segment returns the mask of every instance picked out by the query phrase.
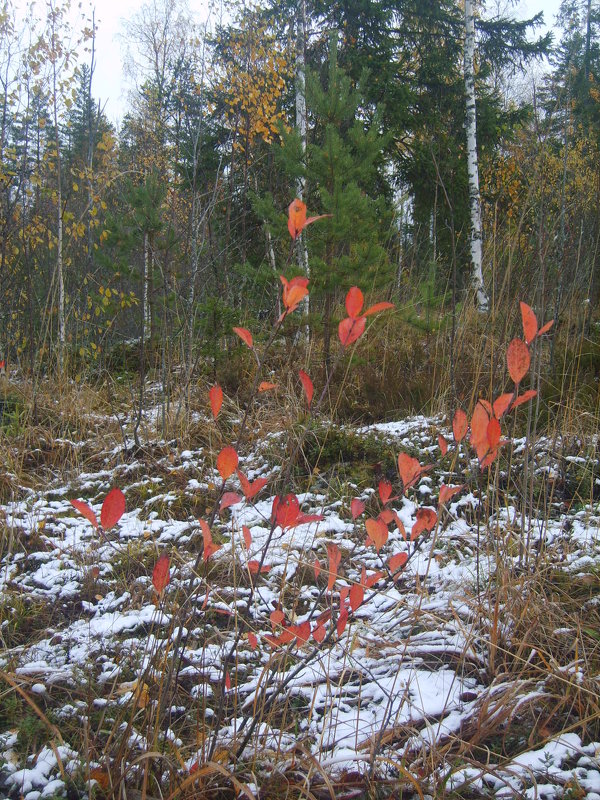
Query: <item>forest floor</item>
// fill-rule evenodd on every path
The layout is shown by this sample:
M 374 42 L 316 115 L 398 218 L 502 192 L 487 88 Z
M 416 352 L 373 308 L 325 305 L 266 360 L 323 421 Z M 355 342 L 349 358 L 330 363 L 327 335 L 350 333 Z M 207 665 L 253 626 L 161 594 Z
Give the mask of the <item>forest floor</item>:
M 197 520 L 209 512 L 219 484 L 208 430 L 214 423 L 199 410 L 189 436 L 135 448 L 126 424 L 121 430 L 110 413 L 89 412 L 85 437 L 4 429 L 0 467 L 0 606 L 0 795 L 29 800 L 52 797 L 313 797 L 586 798 L 600 800 L 600 506 L 595 503 L 598 467 L 595 441 L 538 438 L 534 445 L 515 434 L 488 476 L 461 446 L 455 458 L 441 459 L 437 434 L 453 439 L 446 420 L 419 416 L 365 427 L 315 423 L 294 476 L 303 511 L 324 518 L 274 532 L 258 579 L 247 564 L 260 558 L 270 530 L 273 491 L 268 484 L 252 503 L 239 502 L 222 511 L 212 529 L 218 549 L 206 564 L 199 556 L 203 539 Z M 433 466 L 406 495 L 387 502 L 410 532 L 418 506 L 437 508 L 441 484 L 468 485 L 441 509 L 437 528 L 408 543 L 396 527 L 378 553 L 366 543 L 364 516 L 352 519 L 351 499 L 361 498 L 369 515 L 378 512 L 377 469 L 395 483 L 394 463 L 401 451 Z M 363 583 L 363 575 L 376 577 L 343 631 L 316 644 L 270 646 L 272 611 L 284 606 L 288 625 L 337 613 L 340 592 Z M 274 428 L 256 435 L 240 453 L 240 468 L 251 478 L 276 476 L 288 443 Z M 102 534 L 76 511 L 69 500 L 85 500 L 97 511 L 113 486 L 125 492 L 127 511 L 113 529 Z M 154 565 L 164 551 L 170 556 L 170 583 L 158 598 L 152 582 Z M 333 593 L 327 591 L 328 544 L 338 546 L 342 561 Z M 385 578 L 387 559 L 399 551 L 410 558 L 396 581 Z M 146 414 L 148 430 L 160 415 L 158 408 Z M 240 618 L 257 639 L 237 633 Z M 172 650 L 181 656 L 170 673 Z

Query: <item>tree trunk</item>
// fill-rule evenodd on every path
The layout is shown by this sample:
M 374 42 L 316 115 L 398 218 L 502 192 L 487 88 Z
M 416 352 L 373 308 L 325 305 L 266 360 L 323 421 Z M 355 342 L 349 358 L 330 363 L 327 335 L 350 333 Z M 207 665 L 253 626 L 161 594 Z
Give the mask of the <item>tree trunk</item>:
M 306 75 L 306 0 L 297 0 L 298 4 L 296 40 L 296 64 L 295 87 L 296 126 L 300 139 L 303 159 L 306 159 L 307 139 Z M 302 273 L 310 277 L 307 249 L 304 234 L 301 233 L 298 239 L 296 250 L 299 268 Z M 306 179 L 304 175 L 299 175 L 296 184 L 296 196 L 303 201 L 306 190 Z M 308 311 L 308 295 L 306 301 L 306 308 Z
M 464 72 L 466 100 L 466 124 L 467 158 L 470 214 L 471 219 L 470 242 L 472 278 L 472 284 L 475 291 L 477 308 L 481 312 L 488 312 L 489 303 L 483 280 L 482 263 L 482 243 L 481 208 L 478 167 L 474 67 L 475 43 L 474 12 L 472 0 L 465 0 L 465 27 Z

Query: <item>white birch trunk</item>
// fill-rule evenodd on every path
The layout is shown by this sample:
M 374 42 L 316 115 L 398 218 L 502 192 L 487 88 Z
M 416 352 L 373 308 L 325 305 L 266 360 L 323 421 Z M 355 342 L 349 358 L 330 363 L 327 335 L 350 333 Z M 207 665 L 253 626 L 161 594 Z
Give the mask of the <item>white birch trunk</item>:
M 466 101 L 466 127 L 468 182 L 471 223 L 470 241 L 472 276 L 472 284 L 475 291 L 477 308 L 481 312 L 487 312 L 489 307 L 489 300 L 484 285 L 482 267 L 482 237 L 481 214 L 477 149 L 476 110 L 474 71 L 475 39 L 473 4 L 472 0 L 465 0 L 465 31 L 464 70 Z
M 306 76 L 305 50 L 306 44 L 306 0 L 298 0 L 296 51 L 295 97 L 296 103 L 296 127 L 300 137 L 303 160 L 306 158 L 307 140 Z M 307 250 L 304 235 L 301 234 L 296 248 L 299 268 L 308 278 L 310 276 Z M 297 179 L 296 194 L 298 198 L 303 201 L 306 188 L 306 178 L 302 175 Z
M 143 292 L 142 308 L 143 324 L 144 329 L 143 331 L 144 339 L 148 340 L 150 336 L 150 319 L 149 296 L 150 264 L 150 250 L 149 235 L 146 231 L 144 234 L 144 259 Z

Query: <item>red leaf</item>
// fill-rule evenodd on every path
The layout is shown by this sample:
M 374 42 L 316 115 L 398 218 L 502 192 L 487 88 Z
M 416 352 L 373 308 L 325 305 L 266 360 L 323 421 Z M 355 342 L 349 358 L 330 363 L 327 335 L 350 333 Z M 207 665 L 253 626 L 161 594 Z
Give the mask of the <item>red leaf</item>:
M 387 302 L 381 302 L 370 306 L 365 312 L 364 310 L 363 316 L 367 317 L 395 307 L 393 303 Z
M 315 557 L 314 564 L 314 570 L 315 580 L 318 580 L 319 576 L 321 572 L 321 566 L 320 562 L 317 557 L 316 559 Z
M 313 398 L 314 388 L 313 383 L 311 379 L 305 371 L 299 369 L 299 377 L 302 383 L 303 387 L 306 397 L 308 406 L 310 407 Z
M 446 504 L 452 497 L 460 492 L 465 486 L 449 486 L 442 484 L 440 488 L 439 494 L 438 505 L 441 506 Z
M 446 455 L 448 451 L 448 443 L 444 436 L 440 434 L 438 434 L 437 440 L 443 457 L 444 456 Z
M 343 607 L 340 612 L 338 619 L 336 628 L 338 636 L 342 635 L 346 627 L 348 619 L 348 611 L 346 607 Z
M 366 323 L 366 318 L 363 316 L 356 318 L 344 318 L 339 324 L 338 329 L 338 333 L 341 344 L 345 347 L 357 341 L 364 332 Z
M 543 326 L 538 332 L 538 336 L 540 336 L 548 332 L 552 327 L 554 323 L 554 319 L 552 319 Z
M 222 511 L 233 505 L 234 505 L 242 501 L 242 497 L 236 493 L 232 492 L 225 492 L 221 500 L 219 510 Z
M 271 566 L 264 565 L 260 567 L 260 562 L 256 560 L 250 560 L 247 565 L 249 571 L 251 575 L 256 575 L 259 571 L 259 566 L 260 568 L 260 574 L 267 574 L 271 570 Z
M 231 476 L 237 468 L 239 461 L 237 453 L 233 447 L 229 446 L 222 449 L 217 458 L 217 469 L 224 481 Z
M 530 306 L 523 302 L 520 302 L 520 306 L 525 343 L 528 345 L 534 340 L 538 332 L 538 324 L 536 316 L 534 312 Z
M 249 330 L 239 327 L 233 327 L 233 331 L 238 335 L 247 346 L 251 349 L 253 348 L 253 339 L 252 335 Z
M 490 449 L 496 449 L 501 437 L 501 428 L 500 424 L 496 418 L 492 417 L 489 422 L 487 428 L 487 434 L 488 444 Z
M 272 626 L 273 630 L 278 626 L 282 625 L 285 619 L 285 613 L 280 609 L 276 609 L 271 613 L 269 618 Z
M 363 585 L 353 584 L 350 590 L 349 595 L 350 606 L 353 612 L 357 610 L 363 602 L 364 599 L 365 589 Z
M 211 387 L 209 391 L 209 395 L 212 413 L 215 420 L 219 413 L 223 400 L 223 392 L 220 386 L 218 384 Z
M 255 634 L 249 631 L 248 636 L 248 641 L 250 645 L 252 650 L 254 650 L 257 648 L 258 642 L 257 638 Z
M 537 396 L 537 391 L 532 389 L 526 391 L 516 399 L 513 405 L 511 410 L 513 410 L 519 406 L 529 401 Z
M 351 502 L 351 512 L 353 520 L 356 520 L 358 516 L 359 516 L 364 512 L 366 505 L 363 501 L 357 498 L 353 498 Z
M 511 405 L 515 393 L 506 393 L 501 395 L 495 400 L 493 404 L 493 409 L 494 415 L 499 421 Z
M 247 500 L 250 500 L 254 498 L 268 482 L 269 478 L 258 478 L 252 482 L 248 480 L 244 473 L 237 469 L 237 474 L 241 484 L 243 492 Z
M 382 504 L 384 505 L 388 502 L 391 496 L 392 492 L 392 485 L 387 479 L 383 479 L 379 481 L 378 490 L 379 494 Z
M 156 562 L 152 576 L 152 582 L 156 592 L 160 595 L 170 581 L 169 558 L 167 554 L 163 553 Z
M 331 544 L 327 544 L 327 550 L 329 562 L 329 573 L 327 590 L 331 592 L 334 586 L 338 576 L 338 570 L 341 559 L 341 552 L 338 546 L 330 543 Z
M 430 531 L 435 527 L 437 520 L 437 515 L 433 509 L 427 508 L 421 508 L 417 510 L 416 517 L 416 521 L 411 531 L 410 539 L 413 541 L 424 531 Z
M 408 556 L 406 552 L 402 552 L 394 555 L 390 557 L 388 563 L 390 571 L 394 574 L 399 570 L 406 564 L 408 560 Z M 398 575 L 394 577 L 397 579 Z
M 79 500 L 75 499 L 70 501 L 71 505 L 90 522 L 95 529 L 99 527 L 97 519 L 95 514 L 91 508 L 88 504 Z
M 365 524 L 369 539 L 367 545 L 371 543 L 375 546 L 377 553 L 388 540 L 389 534 L 386 524 L 380 519 L 374 519 L 370 518 L 365 521 Z
M 400 453 L 398 457 L 398 469 L 403 485 L 403 490 L 405 491 L 409 488 L 414 485 L 421 475 L 425 470 L 420 464 L 418 460 L 405 453 Z
M 297 625 L 292 625 L 287 628 L 288 632 L 295 636 L 297 645 L 300 646 L 307 643 L 310 639 L 311 631 L 310 621 L 306 621 Z
M 384 577 L 384 573 L 380 571 L 376 571 L 375 573 L 366 578 L 365 584 L 366 588 L 370 588 L 376 584 L 380 579 Z
M 100 521 L 102 528 L 108 530 L 115 526 L 124 514 L 126 506 L 125 496 L 119 488 L 113 488 L 106 497 L 102 505 Z
M 206 564 L 212 555 L 218 551 L 220 547 L 214 544 L 211 531 L 209 525 L 203 520 L 199 520 L 199 522 L 203 536 L 203 559 Z
M 252 542 L 252 538 L 250 530 L 248 526 L 244 525 L 242 527 L 243 536 L 245 545 L 247 550 L 249 550 L 251 546 Z
M 297 522 L 300 511 L 299 502 L 297 498 L 294 494 L 289 494 L 284 497 L 276 496 L 273 502 L 272 515 L 278 525 L 283 529 L 293 527 Z
M 454 415 L 452 426 L 453 428 L 453 435 L 456 442 L 460 442 L 466 435 L 468 427 L 468 419 L 466 413 L 461 409 L 457 409 Z
M 226 672 L 225 677 L 224 686 L 227 691 L 231 689 L 231 680 L 229 672 Z
M 513 339 L 509 344 L 507 352 L 507 365 L 510 376 L 514 383 L 518 384 L 527 373 L 529 369 L 531 359 L 529 349 L 525 343 L 520 339 Z
M 314 639 L 317 643 L 321 643 L 324 639 L 326 634 L 326 630 L 325 626 L 320 622 L 312 631 L 312 635 Z
M 277 384 L 270 382 L 266 381 L 262 381 L 259 385 L 258 388 L 258 392 L 260 393 L 268 391 L 276 388 Z
M 396 513 L 392 509 L 386 508 L 381 511 L 378 516 L 378 519 L 385 523 L 384 524 L 388 525 L 396 519 Z
M 483 459 L 481 462 L 481 468 L 484 469 L 490 466 L 494 462 L 498 455 L 498 449 L 494 449 L 489 452 Z
M 354 286 L 349 289 L 349 290 L 346 296 L 345 304 L 348 315 L 351 319 L 356 319 L 360 314 L 364 301 L 364 297 L 362 292 L 358 287 Z

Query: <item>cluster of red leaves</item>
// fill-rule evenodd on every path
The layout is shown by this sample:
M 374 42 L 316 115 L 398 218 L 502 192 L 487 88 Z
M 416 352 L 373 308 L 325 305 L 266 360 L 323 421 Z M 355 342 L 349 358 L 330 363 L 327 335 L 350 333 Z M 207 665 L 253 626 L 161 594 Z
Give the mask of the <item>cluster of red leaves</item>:
M 470 422 L 470 442 L 476 453 L 482 469 L 490 466 L 497 458 L 500 447 L 507 443 L 502 437 L 501 421 L 506 413 L 533 399 L 537 394 L 536 390 L 528 390 L 518 395 L 519 385 L 529 370 L 531 362 L 530 347 L 534 340 L 550 330 L 553 324 L 553 319 L 540 329 L 534 311 L 526 303 L 521 302 L 520 307 L 524 339 L 514 338 L 508 345 L 506 356 L 507 369 L 514 384 L 514 392 L 502 393 L 492 403 L 482 398 L 477 401 Z M 459 409 L 454 414 L 452 426 L 455 443 L 460 443 L 465 437 L 469 428 L 469 419 L 463 410 Z M 448 442 L 439 434 L 438 441 L 443 456 L 447 454 Z M 451 496 L 449 487 L 442 487 L 445 491 L 445 503 Z
M 348 317 L 344 318 L 339 324 L 338 329 L 338 335 L 343 348 L 357 341 L 364 333 L 367 317 L 378 313 L 382 311 L 395 308 L 393 304 L 388 302 L 380 302 L 370 307 L 361 314 L 364 302 L 364 297 L 362 291 L 355 286 L 350 288 L 346 296 L 345 304 Z

